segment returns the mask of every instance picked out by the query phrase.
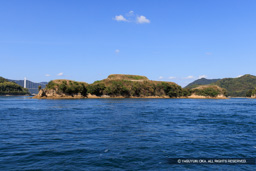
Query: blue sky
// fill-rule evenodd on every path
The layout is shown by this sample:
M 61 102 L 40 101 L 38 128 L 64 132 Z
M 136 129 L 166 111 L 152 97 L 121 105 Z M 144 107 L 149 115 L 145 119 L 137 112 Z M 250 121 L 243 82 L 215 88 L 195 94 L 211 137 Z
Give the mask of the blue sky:
M 0 4 L 0 76 L 12 79 L 21 79 L 26 78 L 36 82 L 56 79 L 69 79 L 91 83 L 96 80 L 104 79 L 110 74 L 133 74 L 144 75 L 153 80 L 173 81 L 183 86 L 200 77 L 214 78 L 235 77 L 245 74 L 251 74 L 256 75 L 255 65 L 256 61 L 256 0 L 250 0 L 153 0 L 122 0 L 107 0 L 95 0 L 91 1 L 81 0 L 72 1 L 62 0 L 10 0 L 6 1 L 2 0 Z

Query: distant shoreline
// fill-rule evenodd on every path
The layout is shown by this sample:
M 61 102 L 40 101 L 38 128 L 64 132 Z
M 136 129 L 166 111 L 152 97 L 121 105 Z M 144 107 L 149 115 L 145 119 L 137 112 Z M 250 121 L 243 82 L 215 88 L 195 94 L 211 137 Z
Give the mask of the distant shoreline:
M 0 97 L 4 97 L 15 96 L 32 96 L 30 95 L 0 95 Z
M 165 96 L 164 97 L 156 96 L 137 97 L 124 97 L 120 96 L 114 97 L 99 97 L 101 96 L 93 97 L 37 97 L 35 96 L 31 98 L 36 99 L 43 99 L 56 100 L 75 99 L 228 99 L 230 98 L 216 97 L 197 97 L 199 98 L 193 97 L 181 97 L 173 98 Z

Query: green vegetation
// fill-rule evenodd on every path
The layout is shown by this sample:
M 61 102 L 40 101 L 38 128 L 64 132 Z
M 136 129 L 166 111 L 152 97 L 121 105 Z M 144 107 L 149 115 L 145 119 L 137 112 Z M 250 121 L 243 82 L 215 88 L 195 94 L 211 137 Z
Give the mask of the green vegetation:
M 117 74 L 111 74 L 113 75 L 109 75 L 107 79 L 111 79 L 115 80 L 119 79 L 120 80 L 148 80 L 148 78 L 144 76 L 136 75 L 131 75 Z
M 4 78 L 0 77 L 0 95 L 23 95 L 30 94 L 28 90 L 13 82 L 11 82 Z
M 40 84 L 38 87 L 38 91 L 40 91 L 42 87 Z
M 124 85 L 122 81 L 113 81 L 112 84 L 111 84 L 107 87 L 106 88 L 103 92 L 107 95 L 114 96 L 122 96 L 129 97 L 131 94 L 127 86 Z
M 246 93 L 246 97 L 251 97 L 256 95 L 256 88 L 251 90 L 250 90 Z
M 67 80 L 57 80 L 51 81 L 47 84 L 46 89 L 51 94 L 50 90 L 55 90 L 59 94 L 63 94 L 72 95 L 80 93 L 84 96 L 88 94 L 99 96 L 106 95 L 112 97 L 120 97 L 120 96 L 129 98 L 130 97 L 145 97 L 152 96 L 165 97 L 167 96 L 171 98 L 184 97 L 188 97 L 193 93 L 199 95 L 206 96 L 215 97 L 221 94 L 226 94 L 225 90 L 215 85 L 213 86 L 201 86 L 197 88 L 192 89 L 184 88 L 184 89 L 180 86 L 172 82 L 155 81 L 145 80 L 137 80 L 134 78 L 147 78 L 142 76 L 122 75 L 111 75 L 106 79 L 102 80 L 89 84 Z M 130 80 L 126 78 L 131 78 Z M 127 79 L 120 79 L 125 78 Z
M 99 96 L 104 95 L 108 95 L 112 97 L 120 96 L 129 97 L 131 96 L 135 97 L 156 96 L 160 96 L 179 97 L 184 95 L 188 97 L 189 93 L 187 89 L 183 90 L 181 87 L 174 83 L 168 82 L 148 81 L 150 80 L 144 81 L 132 81 L 128 80 L 112 79 L 106 79 L 99 82 L 95 82 L 87 87 L 88 91 L 88 93 Z
M 87 89 L 88 93 L 93 94 L 99 96 L 103 95 L 103 93 L 106 87 L 105 87 L 104 83 L 102 83 L 98 81 L 99 82 L 95 82 L 92 84 L 87 86 Z
M 87 94 L 87 83 L 73 81 L 67 80 L 53 80 L 55 81 L 50 81 L 46 86 L 46 90 L 50 90 L 50 89 L 58 91 L 56 92 L 59 93 L 63 93 L 68 95 L 79 94 L 79 93 L 84 96 L 88 95 Z
M 215 85 L 208 85 L 210 86 L 205 85 L 204 86 L 200 86 L 191 90 L 191 92 L 197 95 L 204 96 L 217 97 L 218 95 L 222 95 L 226 96 L 227 94 L 226 95 L 226 90 Z
M 239 97 L 246 97 L 247 92 L 250 90 L 254 89 L 256 86 L 256 77 L 252 75 L 244 75 L 244 76 L 237 78 L 228 78 L 222 79 L 218 81 L 215 83 L 214 84 L 226 89 L 227 90 L 227 94 L 228 96 Z
M 206 79 L 200 79 L 193 82 L 187 86 L 185 87 L 188 88 L 194 88 L 198 86 L 199 85 L 204 85 L 208 84 L 213 85 L 218 85 L 218 86 L 227 90 L 227 96 L 238 97 L 246 97 L 250 92 L 248 91 L 255 89 L 256 87 L 256 76 L 250 75 L 248 74 L 241 77 L 235 78 L 226 78 L 218 80 L 219 79 L 214 79 L 210 80 Z
M 191 90 L 187 88 L 183 88 L 182 91 L 182 96 L 186 97 L 191 95 L 192 94 Z
M 168 96 L 174 98 L 191 95 L 191 91 L 188 89 L 183 89 L 178 85 L 172 82 L 152 81 L 148 80 L 145 76 L 129 75 L 110 75 L 107 79 L 96 81 L 92 84 L 88 84 L 84 83 L 67 80 L 58 80 L 50 81 L 46 86 L 45 90 L 51 94 L 51 90 L 57 91 L 55 93 L 62 94 L 72 95 L 76 94 L 81 93 L 81 95 L 86 96 L 89 94 L 98 96 L 107 95 L 111 97 L 120 97 L 118 96 L 127 97 L 137 97 L 160 96 L 158 97 Z
M 8 80 L 2 77 L 0 77 L 0 83 L 9 82 Z

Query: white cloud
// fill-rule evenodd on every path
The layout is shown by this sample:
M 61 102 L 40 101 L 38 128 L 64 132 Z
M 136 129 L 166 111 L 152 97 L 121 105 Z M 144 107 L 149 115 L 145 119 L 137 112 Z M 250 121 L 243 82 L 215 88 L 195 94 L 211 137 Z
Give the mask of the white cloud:
M 146 18 L 147 17 L 140 15 L 142 16 L 138 16 L 137 19 L 137 23 L 143 24 L 144 23 L 150 23 L 150 20 Z
M 194 79 L 194 76 L 188 76 L 186 77 L 184 78 L 186 79 Z
M 213 53 L 209 52 L 204 53 L 209 56 L 209 55 L 213 55 L 211 54 Z
M 47 77 L 48 77 L 52 76 L 49 74 L 44 75 Z
M 119 21 L 127 21 L 127 19 L 122 15 L 118 15 L 120 16 L 115 16 L 114 20 Z
M 176 78 L 176 77 L 171 76 L 167 79 L 171 79 L 169 80 L 174 79 Z
M 207 78 L 207 76 L 206 75 L 202 75 L 198 77 L 199 79 L 203 78 Z
M 242 77 L 244 75 L 238 75 L 236 78 Z
M 159 80 L 162 80 L 163 78 L 163 76 L 161 76 L 160 75 Z
M 118 49 L 116 49 L 115 52 L 117 54 L 121 51 Z
M 150 20 L 145 17 L 146 16 L 135 14 L 134 11 L 130 10 L 132 11 L 130 11 L 127 13 L 123 15 L 116 15 L 113 19 L 117 21 L 129 22 L 141 24 L 146 23 L 150 23 Z
M 129 15 L 133 15 L 134 13 L 135 12 L 131 10 L 130 12 L 129 10 Z
M 57 76 L 63 76 L 63 75 L 62 71 L 61 73 L 57 74 Z

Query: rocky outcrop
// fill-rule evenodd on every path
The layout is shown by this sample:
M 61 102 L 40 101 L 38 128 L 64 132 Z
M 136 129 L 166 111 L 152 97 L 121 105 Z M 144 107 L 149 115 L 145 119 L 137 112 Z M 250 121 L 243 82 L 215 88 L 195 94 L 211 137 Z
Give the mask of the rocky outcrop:
M 205 96 L 193 94 L 192 94 L 186 98 L 195 99 L 227 99 L 227 97 L 223 95 L 218 95 L 215 97 L 209 96 Z
M 71 94 L 61 93 L 55 90 L 51 89 L 41 89 L 37 95 L 32 98 L 41 99 L 75 99 L 88 98 L 85 96 L 81 95 L 81 93 L 73 94 Z
M 251 94 L 251 98 L 256 98 L 256 94 L 252 95 Z

